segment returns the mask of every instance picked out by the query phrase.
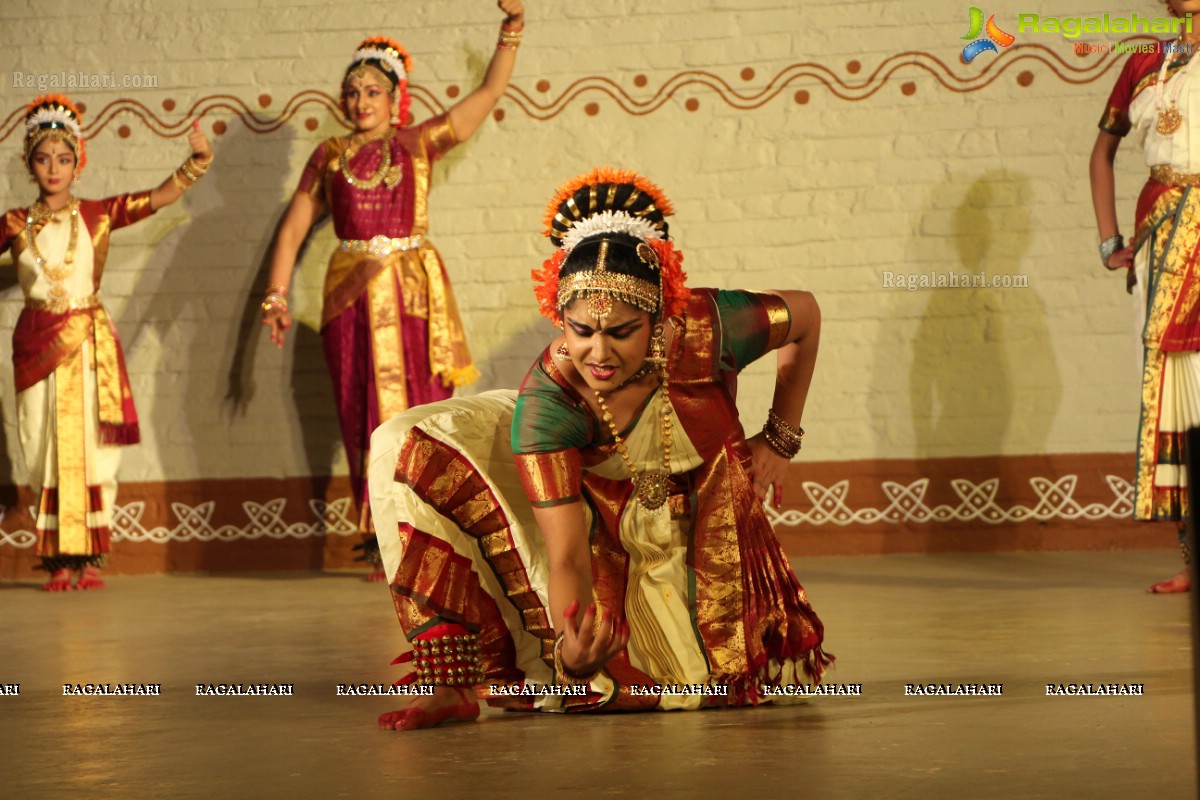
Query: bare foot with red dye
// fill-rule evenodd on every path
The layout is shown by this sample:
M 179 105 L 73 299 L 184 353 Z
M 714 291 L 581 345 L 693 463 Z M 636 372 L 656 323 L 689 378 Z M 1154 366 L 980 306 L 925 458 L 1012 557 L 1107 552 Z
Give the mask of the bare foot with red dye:
M 386 581 L 386 573 L 382 567 L 373 571 L 367 575 L 366 580 L 371 583 L 384 582 Z
M 381 715 L 378 721 L 379 729 L 404 731 L 435 727 L 444 722 L 471 721 L 479 716 L 479 704 L 472 688 L 448 687 L 439 686 L 434 688 L 434 694 L 414 698 L 406 708 Z
M 42 585 L 42 590 L 52 592 L 63 592 L 72 590 L 72 586 L 70 580 L 70 571 L 66 567 L 53 572 L 49 581 Z
M 100 579 L 100 572 L 96 567 L 90 566 L 86 566 L 75 586 L 75 588 L 82 590 L 100 589 L 105 586 L 104 581 Z
M 1190 578 L 1189 569 L 1185 568 L 1175 575 L 1166 580 L 1155 583 L 1148 590 L 1149 593 L 1173 593 L 1188 592 L 1190 589 Z

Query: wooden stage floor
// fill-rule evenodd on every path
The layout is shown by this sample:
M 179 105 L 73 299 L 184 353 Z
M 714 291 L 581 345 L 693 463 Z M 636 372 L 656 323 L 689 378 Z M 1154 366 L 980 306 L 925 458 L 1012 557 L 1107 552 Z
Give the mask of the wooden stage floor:
M 0 797 L 307 798 L 527 798 L 564 796 L 618 798 L 1093 798 L 1196 798 L 1190 623 L 1186 596 L 1147 596 L 1145 586 L 1177 569 L 1178 560 L 1165 551 L 810 558 L 796 562 L 797 572 L 826 627 L 826 645 L 839 658 L 829 682 L 861 685 L 861 695 L 816 697 L 796 706 L 700 712 L 569 716 L 485 711 L 477 723 L 403 734 L 378 731 L 375 716 L 396 706 L 393 698 L 336 696 L 338 683 L 389 683 L 398 673 L 387 664 L 401 649 L 401 636 L 386 588 L 365 583 L 360 572 L 223 576 L 171 575 L 112 578 L 104 591 L 51 596 L 29 582 L 0 583 L 0 687 L 19 684 L 19 694 L 0 694 Z M 201 697 L 195 684 L 293 684 L 293 696 Z M 161 684 L 160 696 L 64 696 L 63 684 Z M 1047 696 L 1047 684 L 1144 685 L 1143 695 Z M 906 685 L 1003 684 L 1001 696 L 906 695 Z

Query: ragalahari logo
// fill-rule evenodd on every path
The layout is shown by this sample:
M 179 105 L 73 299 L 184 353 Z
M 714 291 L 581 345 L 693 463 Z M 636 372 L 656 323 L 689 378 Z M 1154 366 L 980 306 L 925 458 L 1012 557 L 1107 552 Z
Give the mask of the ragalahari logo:
M 964 63 L 971 63 L 976 57 L 985 52 L 998 52 L 997 46 L 1006 48 L 1015 42 L 1014 36 L 1001 30 L 996 23 L 994 14 L 988 17 L 985 26 L 984 19 L 984 13 L 980 8 L 971 7 L 969 11 L 970 15 L 970 30 L 962 39 L 972 41 L 963 48 L 962 55 Z M 986 38 L 980 38 L 980 34 L 986 31 Z

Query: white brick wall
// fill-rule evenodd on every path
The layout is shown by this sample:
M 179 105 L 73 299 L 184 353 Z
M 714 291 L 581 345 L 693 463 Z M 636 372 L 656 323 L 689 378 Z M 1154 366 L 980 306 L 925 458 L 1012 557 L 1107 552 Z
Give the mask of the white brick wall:
M 484 378 L 472 391 L 515 385 L 552 331 L 536 314 L 527 274 L 550 252 L 538 232 L 544 203 L 559 182 L 597 163 L 641 170 L 665 189 L 679 208 L 672 225 L 694 286 L 812 289 L 824 310 L 823 352 L 805 421 L 809 458 L 824 460 L 1132 450 L 1137 421 L 1138 352 L 1122 280 L 1099 269 L 1086 166 L 1099 115 L 1118 68 L 1082 86 L 1065 83 L 1038 60 L 1011 65 L 987 89 L 959 94 L 943 87 L 926 71 L 894 60 L 903 51 L 927 52 L 964 78 L 984 72 L 997 56 L 959 63 L 968 6 L 944 0 L 887 3 L 765 0 L 681 0 L 529 3 L 530 21 L 513 84 L 542 105 L 557 100 L 574 81 L 608 77 L 639 103 L 686 69 L 709 72 L 744 96 L 759 93 L 788 66 L 808 62 L 815 68 L 756 110 L 733 109 L 710 87 L 689 84 L 653 113 L 632 117 L 598 89 L 586 90 L 549 121 L 533 120 L 506 98 L 503 122 L 489 121 L 435 171 L 431 236 L 446 260 Z M 308 326 L 279 353 L 260 335 L 249 295 L 275 226 L 311 149 L 340 128 L 324 109 L 310 104 L 274 133 L 253 133 L 226 109 L 205 115 L 205 124 L 226 121 L 213 173 L 180 204 L 114 237 L 103 292 L 124 339 L 144 430 L 144 443 L 125 457 L 124 480 L 297 475 L 344 470 L 316 325 L 323 269 L 333 242 L 328 225 L 316 235 L 297 272 L 295 309 Z M 313 88 L 333 95 L 352 48 L 366 35 L 387 32 L 408 44 L 417 62 L 413 82 L 448 105 L 447 87 L 473 87 L 491 52 L 499 16 L 488 0 L 338 4 L 302 0 L 10 3 L 0 5 L 0 45 L 15 70 L 156 75 L 159 88 L 74 91 L 94 118 L 113 100 L 134 99 L 174 127 L 195 102 L 222 93 L 242 99 L 262 120 L 277 117 L 290 97 Z M 120 113 L 90 144 L 85 196 L 149 187 L 166 177 L 186 154 L 182 138 L 162 139 L 131 113 Z M 1029 275 L 1029 289 L 910 291 L 882 289 L 882 272 L 945 271 Z M 7 208 L 32 200 L 15 133 L 1 143 L 0 193 Z M 741 403 L 748 428 L 757 428 L 769 400 L 773 366 L 763 361 L 743 377 Z M 896 72 L 868 99 L 842 101 L 812 76 L 824 69 L 856 88 L 889 58 Z M 8 336 L 0 340 L 5 445 L 18 482 L 24 480 L 15 432 Z M 1144 170 L 1135 154 L 1123 152 L 1118 171 L 1119 206 L 1127 235 Z M 34 93 L 0 78 L 0 136 Z M 15 287 L 0 295 L 0 323 L 10 330 L 22 303 Z M 1079 65 L 1064 39 L 1022 36 Z M 227 404 L 231 370 L 239 374 L 243 406 Z M 1130 13 L 1121 3 L 1100 1 L 1084 13 Z M 1050 3 L 1030 2 L 1022 10 L 1056 13 Z M 1022 69 L 1035 75 L 1027 89 L 1016 84 Z

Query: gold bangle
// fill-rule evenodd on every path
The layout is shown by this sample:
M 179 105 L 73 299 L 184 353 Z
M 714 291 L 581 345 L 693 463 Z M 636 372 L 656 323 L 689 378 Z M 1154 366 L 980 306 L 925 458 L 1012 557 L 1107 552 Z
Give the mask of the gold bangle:
M 275 293 L 269 293 L 264 298 L 260 305 L 264 313 L 268 313 L 273 310 L 278 310 L 285 313 L 288 311 L 288 304 L 285 298 Z
M 801 448 L 804 432 L 802 428 L 793 428 L 771 408 L 768 413 L 768 418 L 762 430 L 764 439 L 770 448 L 783 458 L 791 460 L 798 454 Z
M 798 454 L 799 448 L 792 448 L 785 445 L 776 439 L 770 434 L 764 431 L 764 438 L 771 450 L 780 456 L 790 461 Z
M 201 163 L 192 155 L 177 169 L 175 174 L 180 176 L 180 181 L 186 183 L 188 187 L 181 187 L 186 189 L 195 184 L 198 180 L 204 176 L 212 160 L 211 157 L 207 163 Z
M 562 656 L 562 647 L 565 637 L 565 632 L 559 634 L 556 639 L 553 651 L 553 657 L 556 682 L 561 685 L 588 685 L 601 671 L 597 670 L 588 676 L 578 676 L 569 672 L 563 663 Z
M 181 188 L 181 190 L 186 191 L 192 187 L 196 181 L 195 177 L 190 174 L 183 167 L 179 167 L 172 175 L 172 179 L 175 184 Z
M 768 413 L 767 425 L 782 439 L 790 443 L 794 443 L 799 447 L 805 434 L 803 427 L 793 427 L 776 412 L 771 408 Z
M 510 49 L 515 50 L 519 48 L 521 41 L 523 29 L 518 31 L 512 31 L 506 30 L 502 25 L 497 45 L 498 49 Z

